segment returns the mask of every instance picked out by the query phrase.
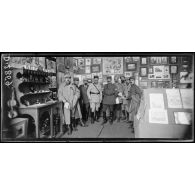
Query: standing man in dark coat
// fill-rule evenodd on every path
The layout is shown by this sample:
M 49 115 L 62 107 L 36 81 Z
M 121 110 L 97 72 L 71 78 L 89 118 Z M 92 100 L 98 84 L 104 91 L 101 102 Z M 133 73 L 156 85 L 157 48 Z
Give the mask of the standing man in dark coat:
M 102 125 L 106 123 L 107 121 L 106 112 L 107 108 L 109 108 L 110 114 L 110 124 L 114 123 L 113 122 L 113 113 L 114 105 L 116 101 L 117 93 L 118 95 L 117 87 L 113 84 L 111 83 L 112 79 L 112 78 L 113 77 L 109 76 L 107 78 L 107 83 L 104 87 L 103 94 L 103 121 Z
M 136 85 L 135 84 L 135 79 L 134 77 L 130 77 L 130 84 L 131 86 L 128 93 L 128 98 L 127 98 L 130 102 L 129 109 L 128 107 L 129 116 L 130 128 L 132 128 L 132 132 L 134 132 L 134 126 L 133 121 L 134 123 L 134 117 L 137 113 L 138 109 L 139 108 L 142 95 L 142 92 L 140 88 Z
M 89 100 L 87 94 L 87 90 L 89 85 L 88 84 L 87 78 L 84 78 L 83 81 L 83 85 L 82 85 L 79 87 L 80 91 L 80 101 L 82 106 L 83 114 L 83 118 L 86 125 L 87 125 L 89 115 L 89 111 L 90 105 Z

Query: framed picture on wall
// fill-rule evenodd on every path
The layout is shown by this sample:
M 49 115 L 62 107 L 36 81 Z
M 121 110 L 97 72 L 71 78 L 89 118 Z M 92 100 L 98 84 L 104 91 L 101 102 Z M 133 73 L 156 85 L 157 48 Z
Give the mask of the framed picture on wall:
M 168 58 L 166 57 L 161 57 L 161 63 L 164 64 L 168 64 Z
M 129 71 L 136 70 L 136 63 L 127 63 L 126 66 L 126 70 Z
M 85 66 L 85 72 L 86 74 L 90 74 L 91 73 L 91 69 L 90 66 Z
M 133 63 L 133 57 L 125 57 L 125 62 L 128 63 Z
M 100 64 L 94 64 L 96 65 L 91 65 L 91 73 L 99 73 L 100 71 Z
M 150 64 L 153 64 L 151 65 L 156 64 L 157 64 L 157 57 L 150 57 Z
M 101 58 L 93 58 L 93 64 L 101 64 Z
M 86 66 L 90 66 L 91 64 L 91 58 L 86 58 L 85 60 L 85 64 Z
M 141 65 L 147 65 L 147 57 L 141 57 Z
M 169 56 L 169 63 L 172 64 L 178 64 L 179 60 L 179 58 L 175 56 L 171 56 L 170 58 Z
M 125 72 L 124 75 L 126 78 L 132 77 L 133 76 L 133 72 Z
M 155 75 L 153 74 L 148 74 L 148 79 L 155 79 Z
M 143 77 L 147 77 L 148 73 L 147 71 L 147 67 L 140 67 L 140 76 Z
M 175 65 L 171 65 L 170 68 L 170 73 L 173 74 L 177 74 L 178 72 L 178 67 Z
M 154 67 L 149 67 L 148 69 L 148 73 L 151 74 L 153 74 L 154 73 L 153 68 Z

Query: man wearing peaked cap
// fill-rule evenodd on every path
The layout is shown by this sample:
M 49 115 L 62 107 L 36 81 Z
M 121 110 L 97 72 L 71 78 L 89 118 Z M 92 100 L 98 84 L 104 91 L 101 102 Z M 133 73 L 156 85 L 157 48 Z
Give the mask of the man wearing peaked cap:
M 72 113 L 76 103 L 75 92 L 75 86 L 71 84 L 71 77 L 68 73 L 66 76 L 65 74 L 65 81 L 59 86 L 58 95 L 59 101 L 62 101 L 63 103 L 63 107 L 64 121 L 66 126 L 68 130 L 68 135 L 72 134 L 72 126 L 71 119 Z
M 116 97 L 118 93 L 117 88 L 113 83 L 112 85 L 112 78 L 111 76 L 107 76 L 107 83 L 104 87 L 103 94 L 103 121 L 102 125 L 106 123 L 107 122 L 106 111 L 109 107 L 110 113 L 110 124 L 114 123 L 113 122 L 113 110 L 115 102 Z
M 90 84 L 89 85 L 88 89 L 87 90 L 87 95 L 90 102 L 91 114 L 91 123 L 93 124 L 95 119 L 98 123 L 99 117 L 99 112 L 100 104 L 102 100 L 102 92 L 101 85 L 97 82 L 99 81 L 99 77 L 98 76 L 94 76 L 94 82 Z

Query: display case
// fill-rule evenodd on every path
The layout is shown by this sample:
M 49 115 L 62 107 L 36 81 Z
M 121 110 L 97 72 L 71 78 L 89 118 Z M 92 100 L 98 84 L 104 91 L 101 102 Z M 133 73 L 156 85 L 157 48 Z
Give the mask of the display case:
M 137 114 L 134 118 L 135 138 L 142 138 L 175 139 L 192 139 L 192 119 L 194 118 L 193 113 L 193 89 L 143 89 L 143 97 Z

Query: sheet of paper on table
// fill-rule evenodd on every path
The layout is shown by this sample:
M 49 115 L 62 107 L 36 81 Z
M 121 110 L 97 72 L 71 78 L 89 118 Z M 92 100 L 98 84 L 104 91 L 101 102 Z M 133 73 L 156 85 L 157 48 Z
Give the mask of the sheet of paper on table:
M 150 109 L 164 109 L 164 101 L 163 94 L 161 93 L 156 93 L 152 94 L 148 94 L 150 95 Z
M 167 98 L 168 102 L 168 107 L 171 108 L 182 108 L 182 104 L 180 94 L 179 89 L 166 89 Z
M 184 108 L 189 109 L 187 108 L 191 108 L 192 110 L 193 106 L 193 90 L 191 89 L 180 89 L 181 96 L 183 107 Z
M 153 123 L 164 124 L 168 124 L 168 119 L 167 110 L 163 109 L 149 109 L 149 123 Z
M 192 124 L 192 113 L 184 112 L 174 112 L 175 122 L 177 124 L 184 124 L 188 125 Z

